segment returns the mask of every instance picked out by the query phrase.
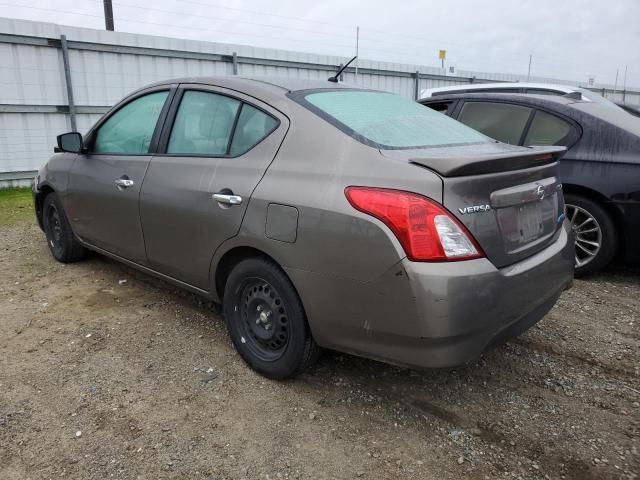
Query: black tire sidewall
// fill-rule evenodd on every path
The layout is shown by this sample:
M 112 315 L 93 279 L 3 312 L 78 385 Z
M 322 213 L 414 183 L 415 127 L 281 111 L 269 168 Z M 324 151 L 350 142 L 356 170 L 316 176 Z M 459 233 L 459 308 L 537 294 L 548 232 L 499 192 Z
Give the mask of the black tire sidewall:
M 77 251 L 81 248 L 76 240 L 61 203 L 56 193 L 50 193 L 45 198 L 43 203 L 42 216 L 43 225 L 49 249 L 56 260 L 64 263 L 77 260 L 79 256 Z M 52 245 L 53 237 L 49 220 L 49 215 L 52 208 L 56 208 L 60 220 L 61 232 L 60 241 L 56 244 Z
M 277 265 L 264 259 L 258 258 L 251 258 L 239 262 L 229 275 L 225 287 L 223 301 L 225 318 L 231 338 L 237 350 L 246 363 L 260 374 L 273 379 L 282 379 L 297 374 L 304 365 L 306 350 L 311 340 L 303 307 L 295 289 L 286 275 Z M 255 356 L 242 340 L 243 331 L 240 325 L 241 320 L 239 305 L 241 300 L 243 280 L 252 277 L 256 277 L 264 280 L 277 290 L 287 313 L 289 338 L 284 352 L 278 359 L 271 361 L 266 361 Z
M 609 264 L 615 255 L 618 244 L 615 225 L 611 217 L 601 205 L 590 199 L 580 195 L 572 194 L 565 194 L 565 204 L 578 206 L 586 211 L 593 216 L 600 226 L 602 237 L 602 244 L 598 253 L 589 263 L 584 266 L 575 269 L 575 276 L 579 277 L 595 273 Z

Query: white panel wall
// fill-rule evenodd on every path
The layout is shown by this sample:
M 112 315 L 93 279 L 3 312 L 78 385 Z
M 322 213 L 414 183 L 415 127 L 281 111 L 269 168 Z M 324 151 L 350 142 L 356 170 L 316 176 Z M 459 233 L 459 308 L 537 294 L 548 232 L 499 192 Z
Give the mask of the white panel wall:
M 70 130 L 69 121 L 66 114 L 36 113 L 0 113 L 0 164 L 2 172 L 17 172 L 35 170 L 51 155 L 56 136 L 60 133 Z

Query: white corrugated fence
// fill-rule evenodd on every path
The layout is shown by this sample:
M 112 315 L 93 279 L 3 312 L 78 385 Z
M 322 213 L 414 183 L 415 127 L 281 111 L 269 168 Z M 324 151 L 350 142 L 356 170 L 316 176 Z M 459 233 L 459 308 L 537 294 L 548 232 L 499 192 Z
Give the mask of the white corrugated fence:
M 85 132 L 107 108 L 136 88 L 156 81 L 179 77 L 216 75 L 279 76 L 319 79 L 327 79 L 346 58 L 227 44 L 87 29 L 40 22 L 0 18 L 0 187 L 28 184 L 35 171 L 51 154 L 56 135 L 72 129 L 72 115 L 78 131 Z M 415 99 L 421 89 L 458 84 L 487 81 L 526 81 L 526 76 L 460 71 L 454 76 L 443 75 L 443 70 L 434 67 L 360 60 L 357 80 L 351 67 L 343 76 L 343 80 L 366 87 L 390 91 Z M 610 98 L 640 105 L 640 89 L 636 88 L 613 94 L 613 85 L 599 85 L 594 89 Z M 537 82 L 575 84 L 570 81 L 533 77 L 529 81 Z M 68 59 L 70 83 L 66 81 L 64 55 Z M 73 103 L 69 102 L 69 87 L 72 91 Z

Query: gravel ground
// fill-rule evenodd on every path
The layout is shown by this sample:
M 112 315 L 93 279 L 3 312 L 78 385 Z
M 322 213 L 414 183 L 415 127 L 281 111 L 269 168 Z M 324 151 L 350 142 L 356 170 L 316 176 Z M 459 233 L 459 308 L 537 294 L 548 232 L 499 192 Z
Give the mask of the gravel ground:
M 476 364 L 454 370 L 412 371 L 333 352 L 325 353 L 316 369 L 288 382 L 268 381 L 249 370 L 234 351 L 217 307 L 97 255 L 73 266 L 56 263 L 48 253 L 42 233 L 30 222 L 0 225 L 0 364 L 0 479 L 99 478 L 138 479 L 277 479 L 281 478 L 448 479 L 635 479 L 640 473 L 640 270 L 617 267 L 587 281 L 577 281 L 541 323 L 514 341 L 483 356 Z

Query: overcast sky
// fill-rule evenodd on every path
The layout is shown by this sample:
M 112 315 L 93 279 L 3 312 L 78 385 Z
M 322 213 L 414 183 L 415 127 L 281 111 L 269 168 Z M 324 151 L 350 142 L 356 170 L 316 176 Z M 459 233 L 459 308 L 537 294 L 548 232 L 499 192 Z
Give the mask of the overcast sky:
M 627 85 L 640 87 L 640 0 L 430 0 L 426 1 L 392 0 L 282 0 L 153 0 L 113 0 L 115 30 L 312 52 L 352 57 L 355 51 L 356 26 L 360 26 L 360 58 L 439 66 L 438 49 L 447 49 L 447 60 L 459 70 L 469 70 L 527 74 L 529 55 L 533 55 L 532 75 L 560 78 L 585 82 L 591 74 L 598 83 L 614 83 L 617 68 L 619 72 L 618 86 L 623 85 L 625 66 L 628 66 Z M 0 0 L 0 16 L 52 22 L 92 28 L 104 28 L 102 0 Z

